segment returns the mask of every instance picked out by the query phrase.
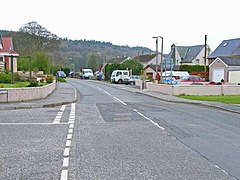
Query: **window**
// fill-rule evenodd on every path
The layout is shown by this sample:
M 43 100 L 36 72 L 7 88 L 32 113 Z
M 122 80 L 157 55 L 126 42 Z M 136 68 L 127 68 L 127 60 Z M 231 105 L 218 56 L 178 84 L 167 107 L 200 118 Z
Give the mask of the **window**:
M 196 64 L 200 65 L 199 64 L 200 60 L 198 59 L 196 59 Z
M 3 62 L 3 57 L 0 57 L 0 62 Z
M 117 72 L 116 76 L 122 75 L 122 72 Z
M 2 41 L 0 37 L 0 49 L 3 49 Z

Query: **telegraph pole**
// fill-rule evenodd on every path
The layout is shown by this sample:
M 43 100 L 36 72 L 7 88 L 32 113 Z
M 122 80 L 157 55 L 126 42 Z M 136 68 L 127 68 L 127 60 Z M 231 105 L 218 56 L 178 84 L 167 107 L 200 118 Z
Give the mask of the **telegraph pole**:
M 206 78 L 206 71 L 207 57 L 207 35 L 205 35 L 205 39 L 204 50 L 205 48 L 204 55 L 204 68 L 205 80 Z

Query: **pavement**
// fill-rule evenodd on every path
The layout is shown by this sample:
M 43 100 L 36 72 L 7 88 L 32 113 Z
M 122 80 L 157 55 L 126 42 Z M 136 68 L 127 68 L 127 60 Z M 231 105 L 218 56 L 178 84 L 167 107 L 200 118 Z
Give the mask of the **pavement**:
M 78 98 L 76 89 L 70 84 L 68 83 L 57 83 L 56 89 L 49 96 L 44 99 L 28 101 L 27 102 L 5 103 L 0 103 L 0 110 L 16 109 L 39 108 L 49 107 L 53 107 L 61 105 L 68 104 L 75 102 L 77 102 Z M 218 102 L 210 102 L 206 101 L 190 100 L 181 98 L 170 95 L 164 94 L 157 92 L 150 91 L 146 89 L 141 90 L 135 86 L 125 85 L 121 85 L 105 83 L 107 84 L 124 90 L 142 94 L 162 100 L 169 102 L 179 103 L 190 104 L 194 104 L 203 106 L 208 107 L 215 108 L 226 111 L 235 113 L 240 114 L 240 105 L 222 103 Z M 104 83 L 106 82 L 101 82 L 97 81 L 100 83 Z

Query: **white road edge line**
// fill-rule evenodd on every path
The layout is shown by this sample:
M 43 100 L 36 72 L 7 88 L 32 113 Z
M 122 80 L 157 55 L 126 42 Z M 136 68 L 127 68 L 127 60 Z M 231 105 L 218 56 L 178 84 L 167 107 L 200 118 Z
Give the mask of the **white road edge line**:
M 0 125 L 65 125 L 70 123 L 61 123 L 57 122 L 59 123 L 0 123 Z
M 215 163 L 215 167 L 219 169 L 226 174 L 229 175 L 229 173 L 220 167 L 216 164 Z

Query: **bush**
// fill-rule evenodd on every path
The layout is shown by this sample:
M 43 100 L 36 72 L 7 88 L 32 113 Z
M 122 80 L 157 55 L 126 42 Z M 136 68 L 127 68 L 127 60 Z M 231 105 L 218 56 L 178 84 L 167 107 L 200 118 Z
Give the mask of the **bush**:
M 46 80 L 47 83 L 52 83 L 54 79 L 54 76 L 52 75 L 47 75 Z
M 35 81 L 31 82 L 28 86 L 29 87 L 38 87 L 39 85 L 37 81 Z
M 0 83 L 11 83 L 11 76 L 8 74 L 4 73 L 0 73 Z
M 14 81 L 21 81 L 21 77 L 18 73 L 14 73 L 13 75 Z
M 201 65 L 181 65 L 179 70 L 182 71 L 188 71 L 189 73 L 196 72 L 204 72 L 204 69 L 205 67 Z M 206 71 L 208 72 L 209 71 L 209 67 L 207 65 L 206 67 Z
M 57 82 L 66 82 L 66 79 L 59 77 L 57 78 Z

